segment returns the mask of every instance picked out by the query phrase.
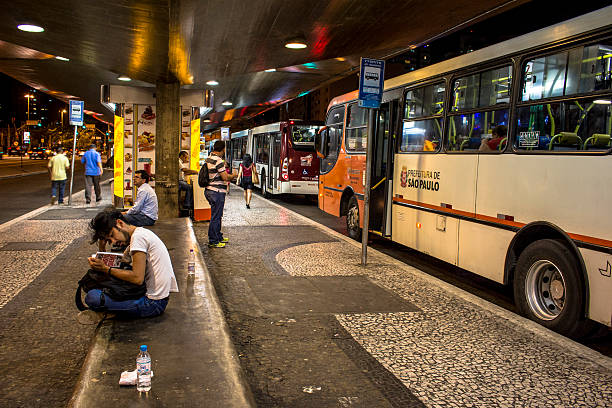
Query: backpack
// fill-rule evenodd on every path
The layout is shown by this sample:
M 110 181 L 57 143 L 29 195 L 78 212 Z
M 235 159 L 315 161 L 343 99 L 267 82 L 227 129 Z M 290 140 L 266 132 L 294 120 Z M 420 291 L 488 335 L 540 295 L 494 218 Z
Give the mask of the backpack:
M 79 281 L 75 296 L 75 302 L 78 309 L 82 311 L 88 309 L 83 303 L 81 295 L 83 290 L 86 293 L 93 289 L 99 289 L 105 294 L 114 300 L 119 301 L 138 299 L 146 295 L 146 288 L 145 284 L 138 285 L 110 276 L 103 272 L 98 272 L 91 269 Z
M 199 171 L 198 176 L 198 183 L 200 187 L 204 188 L 210 185 L 209 171 L 207 163 L 212 163 L 214 162 L 209 162 L 209 159 L 207 158 Z

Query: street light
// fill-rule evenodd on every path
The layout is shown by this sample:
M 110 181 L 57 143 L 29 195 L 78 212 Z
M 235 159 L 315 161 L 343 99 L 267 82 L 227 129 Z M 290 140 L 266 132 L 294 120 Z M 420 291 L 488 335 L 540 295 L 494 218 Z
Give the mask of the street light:
M 29 105 L 30 99 L 34 97 L 34 95 L 28 94 L 24 95 L 28 100 L 27 109 L 27 118 L 28 122 L 30 119 L 30 115 L 29 117 L 30 112 Z
M 62 128 L 64 127 L 63 114 L 67 112 L 66 109 L 64 109 L 60 111 L 61 115 L 61 124 Z

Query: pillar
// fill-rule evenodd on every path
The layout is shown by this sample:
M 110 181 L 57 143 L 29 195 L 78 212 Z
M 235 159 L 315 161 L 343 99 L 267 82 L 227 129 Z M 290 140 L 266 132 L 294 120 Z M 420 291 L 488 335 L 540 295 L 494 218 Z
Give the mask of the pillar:
M 180 146 L 181 117 L 180 106 L 180 85 L 178 81 L 170 82 L 157 81 L 156 86 L 156 132 L 155 161 L 155 190 L 158 200 L 158 219 L 178 218 L 178 157 Z

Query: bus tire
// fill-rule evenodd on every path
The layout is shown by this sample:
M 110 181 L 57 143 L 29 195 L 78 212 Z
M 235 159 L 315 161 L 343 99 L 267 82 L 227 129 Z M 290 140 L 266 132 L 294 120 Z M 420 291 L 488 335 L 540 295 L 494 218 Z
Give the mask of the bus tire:
M 360 226 L 360 219 L 359 208 L 357 200 L 354 195 L 349 199 L 347 207 L 346 220 L 347 232 L 350 238 L 360 241 L 362 233 Z
M 577 260 L 567 247 L 558 241 L 551 239 L 542 239 L 529 244 L 520 255 L 516 267 L 516 271 L 514 279 L 514 299 L 520 313 L 532 320 L 554 331 L 570 337 L 582 337 L 590 328 L 589 320 L 584 317 L 585 297 L 585 286 L 582 280 Z
M 265 198 L 270 198 L 270 194 L 268 191 L 265 171 L 262 171 L 260 178 L 261 184 L 261 188 L 262 196 Z

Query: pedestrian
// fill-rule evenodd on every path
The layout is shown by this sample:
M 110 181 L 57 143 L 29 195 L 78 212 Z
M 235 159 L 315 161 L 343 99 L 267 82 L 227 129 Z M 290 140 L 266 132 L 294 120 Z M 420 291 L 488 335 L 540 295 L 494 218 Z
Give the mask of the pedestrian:
M 150 177 L 146 171 L 142 170 L 138 170 L 134 173 L 133 182 L 137 190 L 137 197 L 133 207 L 126 211 L 121 212 L 124 218 L 129 224 L 135 226 L 150 226 L 154 224 L 158 217 L 158 202 L 156 194 L 153 188 L 148 184 Z
M 83 324 L 97 323 L 104 317 L 106 312 L 117 313 L 124 317 L 139 318 L 152 317 L 160 315 L 164 312 L 169 300 L 170 293 L 179 291 L 168 250 L 162 241 L 156 234 L 149 230 L 131 225 L 118 210 L 99 212 L 91 221 L 89 225 L 92 232 L 92 242 L 101 241 L 128 247 L 127 252 L 131 258 L 131 269 L 125 269 L 109 267 L 100 259 L 93 257 L 88 258 L 91 269 L 125 281 L 140 285 L 144 282 L 146 287 L 146 295 L 138 299 L 119 301 L 113 299 L 100 289 L 93 289 L 88 292 L 85 298 L 85 302 L 91 310 L 80 312 L 77 318 Z
M 102 165 L 101 156 L 96 150 L 96 144 L 91 144 L 89 150 L 82 156 L 81 162 L 85 164 L 85 196 L 87 205 L 91 202 L 91 189 L 93 185 L 96 197 L 96 204 L 101 200 L 100 177 L 103 172 Z
M 223 237 L 221 230 L 221 221 L 223 213 L 225 198 L 228 183 L 238 178 L 236 174 L 227 173 L 225 160 L 223 159 L 225 151 L 225 141 L 217 140 L 214 144 L 211 154 L 206 160 L 209 176 L 209 184 L 205 190 L 205 196 L 211 207 L 211 218 L 208 231 L 209 242 L 208 247 L 223 248 L 229 239 Z
M 193 210 L 193 188 L 191 184 L 186 181 L 185 176 L 193 175 L 198 174 L 198 171 L 189 168 L 189 155 L 187 151 L 181 151 L 179 154 L 179 184 L 178 188 L 179 192 L 179 197 L 182 190 L 186 191 L 185 197 L 183 203 L 183 208 L 189 210 Z
M 253 180 L 253 173 L 257 173 L 256 167 L 254 165 L 250 154 L 245 154 L 243 161 L 240 165 L 238 176 L 238 183 L 244 190 L 244 196 L 247 209 L 250 209 L 250 204 L 252 195 L 252 191 L 254 187 Z
M 70 163 L 67 157 L 63 153 L 63 147 L 57 147 L 57 154 L 50 159 L 48 163 L 48 169 L 51 181 L 51 205 L 54 205 L 57 198 L 59 204 L 64 204 L 64 199 L 65 186 L 67 179 L 66 169 L 67 171 L 70 167 Z

